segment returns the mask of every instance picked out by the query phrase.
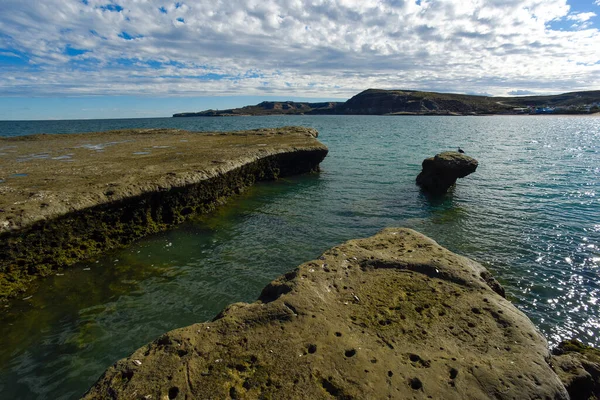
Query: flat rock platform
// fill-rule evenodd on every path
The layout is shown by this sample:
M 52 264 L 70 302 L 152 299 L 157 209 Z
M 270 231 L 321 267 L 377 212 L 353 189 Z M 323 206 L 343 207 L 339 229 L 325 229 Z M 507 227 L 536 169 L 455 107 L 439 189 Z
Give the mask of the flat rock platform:
M 317 131 L 309 128 L 286 127 L 282 128 L 222 133 L 210 133 L 160 129 L 111 131 L 102 133 L 37 135 L 0 139 L 0 301 L 23 291 L 31 280 L 111 248 L 123 246 L 145 235 L 167 229 L 194 214 L 209 211 L 229 196 L 260 180 L 267 180 L 294 174 L 315 171 L 327 153 L 327 148 L 316 140 Z

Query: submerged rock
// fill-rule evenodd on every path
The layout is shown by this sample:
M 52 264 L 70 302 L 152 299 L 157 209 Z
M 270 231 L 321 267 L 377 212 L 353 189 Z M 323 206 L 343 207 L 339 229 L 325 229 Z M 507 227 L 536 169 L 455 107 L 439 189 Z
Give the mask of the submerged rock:
M 462 153 L 453 151 L 451 152 L 445 152 L 438 154 L 434 157 L 425 159 L 422 164 L 422 170 L 416 179 L 416 183 L 426 191 L 435 194 L 443 194 L 454 184 L 458 178 L 462 178 L 472 173 L 477 169 L 478 161 Z
M 389 228 L 370 238 L 350 241 L 331 249 L 318 259 L 306 263 L 269 284 L 254 304 L 236 303 L 221 312 L 212 322 L 196 324 L 169 332 L 110 367 L 86 395 L 86 399 L 179 398 L 364 399 L 396 398 L 475 399 L 531 399 L 535 398 L 568 399 L 568 394 L 558 376 L 547 363 L 550 356 L 546 342 L 527 317 L 502 296 L 501 287 L 480 264 L 446 250 L 430 239 L 412 230 Z

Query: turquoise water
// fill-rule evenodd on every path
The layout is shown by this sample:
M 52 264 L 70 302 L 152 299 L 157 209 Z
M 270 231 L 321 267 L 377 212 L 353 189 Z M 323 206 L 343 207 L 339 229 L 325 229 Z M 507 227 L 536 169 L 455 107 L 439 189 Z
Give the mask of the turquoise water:
M 257 185 L 216 212 L 170 231 L 140 241 L 129 248 L 86 262 L 43 281 L 13 304 L 0 319 L 0 392 L 3 398 L 69 399 L 79 396 L 98 378 L 105 368 L 167 330 L 210 319 L 229 303 L 254 300 L 266 283 L 303 262 L 315 258 L 326 249 L 348 239 L 368 236 L 387 226 L 405 226 L 419 230 L 455 252 L 474 258 L 489 268 L 504 285 L 511 300 L 530 317 L 553 345 L 563 338 L 576 337 L 588 344 L 600 346 L 600 200 L 600 117 L 523 116 L 457 117 L 300 116 L 296 117 L 260 117 L 31 122 L 0 122 L 0 135 L 92 131 L 132 127 L 174 127 L 195 130 L 224 130 L 293 125 L 316 127 L 331 151 L 322 165 L 322 173 Z M 464 179 L 445 197 L 430 200 L 413 184 L 423 158 L 460 146 L 481 163 L 476 173 Z

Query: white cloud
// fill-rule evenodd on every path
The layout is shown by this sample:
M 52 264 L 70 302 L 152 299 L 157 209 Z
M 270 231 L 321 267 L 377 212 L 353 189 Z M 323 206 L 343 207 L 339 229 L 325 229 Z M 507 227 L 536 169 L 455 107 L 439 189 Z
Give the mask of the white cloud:
M 520 96 L 534 95 L 539 94 L 533 91 L 525 90 L 514 90 L 507 92 L 508 95 L 515 96 Z
M 264 94 L 335 97 L 348 96 L 368 87 L 438 89 L 503 94 L 516 87 L 534 91 L 587 89 L 600 86 L 600 32 L 596 29 L 580 29 L 595 13 L 569 14 L 570 8 L 565 0 L 422 0 L 419 4 L 411 0 L 230 0 L 165 2 L 157 0 L 87 0 L 47 0 L 35 3 L 18 0 L 1 0 L 0 5 L 0 51 L 26 55 L 29 64 L 3 67 L 0 95 L 147 94 L 152 95 Z M 568 19 L 579 24 L 576 31 L 556 31 L 548 25 L 560 19 Z M 82 54 L 70 54 L 67 48 L 88 51 Z
M 583 13 L 577 13 L 568 15 L 567 18 L 568 20 L 572 20 L 580 22 L 585 22 L 596 16 L 597 15 L 593 12 L 587 12 Z
M 15 52 L 5 51 L 0 51 L 0 56 L 10 57 L 19 58 L 18 54 L 14 53 Z

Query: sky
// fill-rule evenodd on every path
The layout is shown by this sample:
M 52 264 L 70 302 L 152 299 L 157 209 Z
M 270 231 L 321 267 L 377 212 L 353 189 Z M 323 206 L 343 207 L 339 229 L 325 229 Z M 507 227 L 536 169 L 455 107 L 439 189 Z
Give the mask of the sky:
M 0 120 L 94 118 L 158 117 L 180 112 L 237 107 L 266 100 L 345 100 L 367 88 L 424 90 L 497 96 L 557 93 L 600 89 L 600 0 L 197 0 L 193 1 L 133 0 L 0 0 Z

